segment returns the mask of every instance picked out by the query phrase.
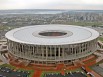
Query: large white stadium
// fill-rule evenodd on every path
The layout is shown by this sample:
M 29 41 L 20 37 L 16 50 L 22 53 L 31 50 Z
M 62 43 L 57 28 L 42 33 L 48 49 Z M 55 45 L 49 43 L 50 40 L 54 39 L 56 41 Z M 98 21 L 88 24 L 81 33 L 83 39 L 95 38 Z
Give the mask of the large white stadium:
M 96 31 L 92 29 L 84 27 L 69 25 L 34 25 L 36 26 L 31 26 L 23 27 L 11 30 L 12 31 L 7 32 L 5 36 L 6 36 L 8 45 L 8 50 L 10 54 L 14 55 L 14 56 L 25 60 L 30 61 L 36 64 L 53 64 L 62 63 L 67 64 L 73 61 L 78 59 L 82 59 L 89 56 L 90 55 L 94 53 L 97 49 L 97 40 L 99 36 L 99 33 Z

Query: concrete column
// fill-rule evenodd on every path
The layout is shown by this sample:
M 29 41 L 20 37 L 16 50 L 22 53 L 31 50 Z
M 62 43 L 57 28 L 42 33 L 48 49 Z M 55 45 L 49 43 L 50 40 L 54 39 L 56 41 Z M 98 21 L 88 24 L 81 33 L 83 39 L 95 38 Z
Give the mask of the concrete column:
M 27 46 L 28 48 L 26 48 L 27 52 L 27 57 L 31 56 L 29 54 L 29 45 Z
M 36 58 L 36 46 L 34 46 L 35 56 Z
M 23 44 L 22 45 L 22 49 L 23 55 L 25 58 L 25 52 L 23 48 Z
M 19 46 L 17 42 L 17 53 L 20 57 L 20 51 L 19 53 L 18 46 Z
M 17 48 L 16 50 L 17 44 L 16 42 L 15 45 L 15 52 L 17 55 Z
M 9 49 L 11 52 L 11 41 L 9 41 Z
M 59 58 L 60 60 L 60 47 L 58 46 Z
M 86 44 L 88 43 L 85 43 L 85 52 L 87 52 L 86 49 Z
M 15 41 L 15 52 L 17 55 L 17 48 L 16 50 L 17 44 Z
M 36 46 L 36 55 L 37 53 L 36 58 L 38 58 L 38 46 Z
M 22 47 L 20 43 L 19 45 L 20 49 L 20 51 L 22 54 L 21 56 L 24 57 L 24 52 L 21 52 L 22 51 Z
M 50 58 L 52 58 L 52 54 L 51 45 L 50 48 Z
M 79 53 L 82 54 L 81 51 L 81 45 L 79 44 L 78 43 L 79 47 Z
M 11 42 L 11 50 L 13 54 L 12 47 L 12 40 Z
M 73 45 L 75 56 L 77 55 L 75 45 Z
M 38 46 L 36 46 L 36 58 L 39 58 L 37 57 L 38 55 Z
M 21 51 L 20 45 L 21 46 L 19 43 L 19 49 L 21 53 L 21 57 L 23 54 Z
M 48 58 L 48 46 L 46 46 L 46 61 Z
M 29 50 L 28 48 L 29 55 L 30 60 L 32 58 L 31 53 L 31 45 L 29 45 Z
M 23 47 L 25 47 L 26 55 L 27 58 L 29 54 L 28 53 L 27 47 L 30 48 L 26 45 Z
M 14 54 L 14 43 L 12 41 L 12 51 Z
M 55 61 L 56 59 L 56 46 L 54 47 L 55 53 Z
M 89 51 L 89 42 L 87 42 L 87 51 Z
M 13 50 L 15 53 L 16 54 L 15 48 L 16 44 L 14 41 L 14 50 Z
M 34 44 L 33 46 L 33 59 L 35 55 L 34 52 Z
M 21 58 L 22 57 L 22 53 L 20 47 L 20 43 L 19 45 L 19 50 L 21 54 Z
M 69 55 L 71 54 L 70 49 L 70 45 L 68 45 L 68 49 Z
M 82 44 L 80 44 L 80 51 L 82 55 Z
M 71 45 L 71 52 L 73 55 L 73 45 Z
M 69 44 L 69 50 L 70 54 L 72 54 L 71 47 Z
M 63 58 L 64 60 L 65 56 L 64 53 L 65 55 L 64 51 L 64 47 L 62 47 Z
M 17 55 L 21 56 L 20 55 L 19 46 L 18 42 L 16 48 L 17 46 L 17 50 L 15 51 L 17 51 Z
M 19 50 L 19 42 L 18 45 L 18 49 L 17 47 L 19 56 L 21 56 L 21 52 Z
M 15 53 L 14 48 L 14 42 L 12 44 L 13 46 L 12 51 L 13 49 L 13 53 Z
M 24 53 L 25 58 L 26 56 L 26 51 L 24 49 L 24 45 L 22 43 L 22 50 Z
M 8 47 L 9 52 L 10 50 L 10 43 L 9 39 L 7 43 Z
M 42 58 L 42 46 L 40 46 L 40 52 L 39 50 L 41 60 Z
M 42 51 L 42 60 L 44 57 L 44 51 L 43 47 L 44 49 L 43 45 L 41 49 Z

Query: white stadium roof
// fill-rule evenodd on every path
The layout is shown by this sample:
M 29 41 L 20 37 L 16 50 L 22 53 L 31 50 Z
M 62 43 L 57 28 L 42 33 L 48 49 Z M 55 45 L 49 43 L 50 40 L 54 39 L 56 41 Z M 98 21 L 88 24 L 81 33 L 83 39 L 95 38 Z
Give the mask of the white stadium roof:
M 95 39 L 99 36 L 99 33 L 96 31 L 92 29 L 84 27 L 77 26 L 71 25 L 57 25 L 53 24 L 55 25 L 38 25 L 23 27 L 14 29 L 10 31 L 5 34 L 6 38 L 13 41 L 21 43 L 29 44 L 40 45 L 58 45 L 71 44 L 80 43 L 88 41 Z M 50 31 L 55 32 L 63 32 L 67 33 L 66 35 L 58 36 L 45 36 L 39 35 L 39 33 L 46 32 L 52 32 Z

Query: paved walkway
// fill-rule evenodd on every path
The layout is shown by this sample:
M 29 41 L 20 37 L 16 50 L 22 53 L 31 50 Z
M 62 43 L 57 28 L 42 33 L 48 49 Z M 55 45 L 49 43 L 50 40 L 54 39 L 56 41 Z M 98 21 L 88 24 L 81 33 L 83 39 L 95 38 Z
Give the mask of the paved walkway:
M 90 72 L 95 76 L 93 77 L 103 77 L 101 76 L 95 72 L 93 71 Z
M 41 77 L 42 71 L 40 70 L 35 70 L 34 73 L 35 74 L 31 77 Z
M 5 63 L 9 63 L 9 61 L 4 57 L 5 56 L 0 54 L 0 60 L 1 60 Z
M 96 63 L 97 63 L 103 60 L 103 54 L 96 52 L 93 54 L 100 56 L 96 59 Z
M 89 68 L 90 67 L 85 66 L 85 70 L 90 73 L 95 77 L 103 77 L 101 76 Z

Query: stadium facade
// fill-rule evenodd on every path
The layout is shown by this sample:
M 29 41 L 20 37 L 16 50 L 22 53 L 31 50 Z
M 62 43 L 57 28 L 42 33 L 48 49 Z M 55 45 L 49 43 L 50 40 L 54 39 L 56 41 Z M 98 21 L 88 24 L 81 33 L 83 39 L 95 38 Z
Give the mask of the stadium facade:
M 23 27 L 11 30 L 12 31 L 7 32 L 5 36 L 6 36 L 7 40 L 8 48 L 9 53 L 13 55 L 18 58 L 20 58 L 24 60 L 32 62 L 36 64 L 53 64 L 62 63 L 67 64 L 73 62 L 74 60 L 83 59 L 94 53 L 97 49 L 97 40 L 99 36 L 99 33 L 96 31 L 92 29 L 84 27 L 69 25 L 34 25 L 36 26 L 31 26 Z

